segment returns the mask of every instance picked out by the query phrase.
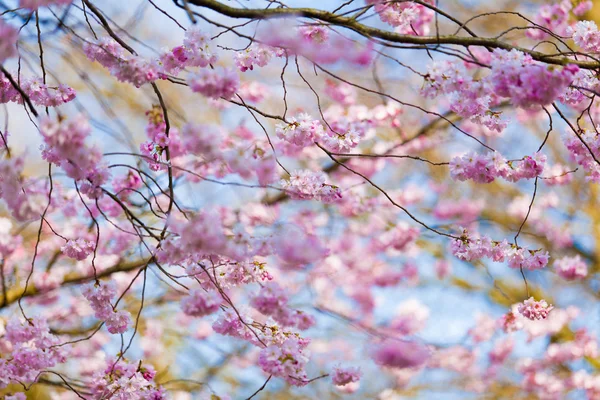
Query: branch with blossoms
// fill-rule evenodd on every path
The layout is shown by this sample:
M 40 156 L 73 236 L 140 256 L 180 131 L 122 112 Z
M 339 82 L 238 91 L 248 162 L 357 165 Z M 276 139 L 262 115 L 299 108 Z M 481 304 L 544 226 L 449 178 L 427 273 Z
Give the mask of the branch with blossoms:
M 495 397 L 596 398 L 600 390 L 598 340 L 589 312 L 599 301 L 597 286 L 600 160 L 599 103 L 600 38 L 591 1 L 563 0 L 541 4 L 437 2 L 430 0 L 349 0 L 332 6 L 294 2 L 253 0 L 244 5 L 214 0 L 141 1 L 136 4 L 87 0 L 13 0 L 0 3 L 0 307 L 0 397 L 15 400 L 38 394 L 58 399 L 281 398 L 337 398 L 348 395 L 386 400 L 409 395 L 430 398 L 467 392 Z

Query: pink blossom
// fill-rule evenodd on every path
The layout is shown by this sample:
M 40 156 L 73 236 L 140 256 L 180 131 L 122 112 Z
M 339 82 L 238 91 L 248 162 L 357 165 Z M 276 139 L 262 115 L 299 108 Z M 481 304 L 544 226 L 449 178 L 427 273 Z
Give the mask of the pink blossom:
M 568 28 L 569 16 L 569 12 L 572 7 L 572 2 L 569 0 L 563 0 L 553 4 L 545 4 L 540 7 L 540 9 L 533 19 L 534 23 L 558 35 L 565 35 Z M 532 28 L 525 31 L 530 38 L 539 40 L 545 38 L 549 35 L 540 28 Z
M 324 172 L 314 172 L 306 170 L 297 170 L 292 172 L 289 180 L 282 180 L 280 183 L 292 199 L 299 199 L 306 200 L 315 199 L 327 203 L 335 202 L 342 198 L 341 190 L 337 187 L 326 183 L 327 177 Z
M 271 243 L 275 252 L 284 263 L 285 266 L 292 267 L 301 267 L 314 262 L 321 260 L 329 254 L 329 250 L 324 245 L 321 239 L 315 235 L 306 233 L 305 231 L 297 227 L 290 227 L 274 235 Z
M 508 357 L 512 353 L 515 343 L 514 339 L 512 337 L 508 337 L 501 340 L 494 341 L 494 346 L 490 352 L 489 357 L 490 363 L 495 364 L 502 364 Z
M 279 138 L 299 147 L 304 147 L 312 145 L 318 137 L 322 136 L 323 128 L 319 120 L 314 120 L 309 114 L 301 113 L 294 117 L 290 118 L 290 122 L 277 124 L 276 129 L 276 134 Z
M 531 179 L 537 177 L 543 172 L 546 159 L 546 156 L 540 153 L 536 153 L 533 157 L 527 156 L 520 160 L 514 161 L 506 161 L 503 156 L 495 152 L 490 152 L 484 155 L 469 153 L 459 157 L 454 157 L 450 163 L 450 169 L 451 177 L 456 180 L 465 181 L 470 179 L 478 183 L 492 183 L 496 178 L 501 177 L 511 182 L 515 182 L 522 179 Z
M 368 0 L 367 3 L 375 5 L 375 9 L 381 20 L 395 27 L 397 32 L 403 34 L 423 36 L 429 33 L 430 29 L 429 25 L 435 15 L 433 10 L 422 5 L 411 1 L 396 3 L 392 3 L 381 0 Z M 433 1 L 429 0 L 425 2 L 433 5 Z
M 302 386 L 308 383 L 305 367 L 308 360 L 308 353 L 305 349 L 303 344 L 297 339 L 293 338 L 289 338 L 279 345 L 271 345 L 261 350 L 258 361 L 258 365 L 267 373 L 282 378 L 291 385 L 298 386 Z
M 430 356 L 429 350 L 423 345 L 417 342 L 388 340 L 376 346 L 372 356 L 376 363 L 383 366 L 394 368 L 413 368 L 418 367 L 425 363 Z
M 131 317 L 129 312 L 121 310 L 111 313 L 105 322 L 109 333 L 114 334 L 121 334 L 127 331 L 132 322 Z
M 0 64 L 6 60 L 13 57 L 17 56 L 17 50 L 16 45 L 18 38 L 18 31 L 3 19 L 0 22 Z
M 159 69 L 157 65 L 137 55 L 128 53 L 121 45 L 111 38 L 102 38 L 96 41 L 87 41 L 84 45 L 84 52 L 89 60 L 98 62 L 110 71 L 111 75 L 115 76 L 119 81 L 131 83 L 138 88 L 147 83 L 155 81 L 159 78 Z
M 358 382 L 362 374 L 359 368 L 347 367 L 349 368 L 343 368 L 339 366 L 334 367 L 331 375 L 333 384 L 337 386 L 344 386 L 354 382 Z
M 582 16 L 586 13 L 591 10 L 593 6 L 593 2 L 590 0 L 580 0 L 578 4 L 574 7 L 572 11 L 574 15 L 578 16 Z
M 264 315 L 272 315 L 281 312 L 281 310 L 287 306 L 288 297 L 283 289 L 275 282 L 265 284 L 261 289 L 260 292 L 251 299 L 251 305 Z
M 47 7 L 51 5 L 66 5 L 71 4 L 73 0 L 19 0 L 19 7 L 24 8 L 34 11 L 41 7 Z
M 405 301 L 398 306 L 396 315 L 390 324 L 390 328 L 394 329 L 403 335 L 413 335 L 422 330 L 425 326 L 429 317 L 430 312 L 428 308 L 415 299 L 410 299 Z
M 569 28 L 568 33 L 572 35 L 573 41 L 580 47 L 586 51 L 591 52 L 596 52 L 600 51 L 600 33 L 594 21 L 578 21 L 574 26 Z
M 83 260 L 89 256 L 94 250 L 95 246 L 94 242 L 80 238 L 75 240 L 68 240 L 65 245 L 61 247 L 61 251 L 66 255 L 71 258 L 78 260 Z
M 579 68 L 575 65 L 569 63 L 564 67 L 550 67 L 533 61 L 531 57 L 514 49 L 510 51 L 495 49 L 491 60 L 492 71 L 489 78 L 494 90 L 497 95 L 510 98 L 513 104 L 519 107 L 528 108 L 534 105 L 546 105 L 552 102 L 564 92 L 573 80 Z
M 235 57 L 235 62 L 241 72 L 245 72 L 249 70 L 253 70 L 255 65 L 262 67 L 267 65 L 275 53 L 275 49 L 265 45 L 257 43 L 253 43 L 252 45 L 243 51 L 236 54 Z
M 588 273 L 588 268 L 586 264 L 579 255 L 576 255 L 572 257 L 564 257 L 556 260 L 554 264 L 555 269 L 558 275 L 564 279 L 571 280 L 582 279 L 586 277 Z
M 201 69 L 198 73 L 194 74 L 188 79 L 188 83 L 193 92 L 201 93 L 203 95 L 210 98 L 217 99 L 222 98 L 227 99 L 231 99 L 239 88 L 239 78 L 237 74 L 234 70 L 219 67 L 215 69 Z
M 491 339 L 494 334 L 496 327 L 496 321 L 488 315 L 480 313 L 476 315 L 476 321 L 473 328 L 470 329 L 468 333 L 472 338 L 474 342 L 478 343 L 485 342 Z
M 206 291 L 199 289 L 194 289 L 187 296 L 182 299 L 181 304 L 182 309 L 185 314 L 196 317 L 202 317 L 216 312 L 219 308 L 222 302 L 222 298 L 220 294 L 214 291 Z
M 520 314 L 527 318 L 531 320 L 542 320 L 547 318 L 549 313 L 554 307 L 548 304 L 545 300 L 535 301 L 533 297 L 531 297 L 520 304 L 518 310 Z

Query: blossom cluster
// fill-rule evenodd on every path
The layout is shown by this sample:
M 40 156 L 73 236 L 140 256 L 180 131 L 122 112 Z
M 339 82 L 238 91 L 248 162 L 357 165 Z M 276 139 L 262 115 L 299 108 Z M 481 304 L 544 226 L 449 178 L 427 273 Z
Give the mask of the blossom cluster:
M 376 363 L 383 366 L 402 369 L 409 368 L 415 368 L 424 364 L 431 356 L 430 350 L 423 344 L 415 341 L 397 340 L 387 340 L 375 346 L 372 356 Z
M 489 258 L 496 262 L 508 262 L 509 267 L 514 268 L 524 268 L 530 270 L 535 270 L 543 268 L 547 265 L 549 258 L 549 253 L 541 250 L 531 250 L 511 244 L 505 240 L 501 242 L 492 241 L 489 237 L 485 236 L 478 238 L 469 235 L 467 231 L 463 229 L 463 233 L 460 238 L 451 240 L 450 251 L 458 258 L 465 261 L 472 261 L 479 260 L 483 258 Z
M 7 325 L 4 337 L 0 337 L 0 349 L 8 349 L 7 354 L 0 358 L 0 388 L 6 387 L 9 383 L 28 382 L 34 382 L 42 371 L 64 362 L 67 354 L 63 347 L 56 346 L 60 343 L 58 338 L 52 334 L 46 320 L 36 317 L 22 322 L 15 318 L 10 320 Z
M 549 305 L 545 300 L 535 301 L 532 296 L 521 304 L 518 309 L 521 314 L 525 317 L 531 320 L 540 320 L 548 318 L 548 314 L 553 308 L 553 306 Z
M 41 7 L 47 7 L 53 5 L 66 5 L 71 4 L 74 0 L 19 0 L 19 7 L 28 9 L 34 11 Z
M 257 294 L 251 298 L 250 304 L 256 309 L 263 314 L 271 317 L 280 325 L 286 327 L 295 327 L 301 330 L 305 330 L 315 324 L 315 319 L 311 316 L 298 310 L 294 310 L 288 307 L 288 298 L 284 290 L 276 282 L 271 282 L 262 286 L 261 290 Z
M 202 317 L 216 312 L 219 308 L 222 302 L 222 298 L 220 294 L 214 291 L 206 291 L 198 289 L 193 289 L 187 296 L 182 299 L 181 304 L 182 309 L 185 314 L 195 317 Z
M 4 160 L 0 160 L 0 196 L 11 211 L 13 217 L 19 221 L 27 221 L 39 218 L 43 212 L 45 206 L 43 198 L 47 198 L 45 188 L 34 183 L 22 177 L 22 173 L 24 166 L 24 161 L 23 157 L 15 157 Z
M 564 136 L 563 140 L 569 152 L 572 159 L 577 162 L 578 165 L 582 166 L 587 174 L 586 179 L 592 182 L 600 182 L 600 167 L 598 154 L 600 156 L 600 136 L 595 131 L 583 130 L 576 134 Z
M 568 280 L 573 280 L 582 279 L 586 277 L 588 273 L 588 268 L 586 264 L 579 255 L 572 257 L 565 257 L 558 259 L 554 262 L 554 267 L 558 275 L 562 278 Z
M 291 336 L 281 344 L 268 346 L 261 350 L 258 360 L 258 365 L 267 373 L 282 378 L 291 385 L 296 386 L 304 386 L 309 382 L 305 369 L 309 354 L 306 348 L 307 343 Z
M 89 40 L 84 43 L 83 49 L 89 61 L 96 61 L 109 70 L 110 73 L 120 81 L 130 83 L 137 87 L 153 82 L 159 79 L 164 79 L 171 75 L 178 75 L 185 67 L 206 67 L 217 61 L 217 57 L 210 39 L 205 33 L 194 27 L 186 31 L 183 44 L 161 54 L 158 59 L 150 60 L 128 51 L 119 43 L 113 39 L 106 37 L 95 40 Z M 213 82 L 219 78 L 213 76 L 211 79 Z
M 326 203 L 332 203 L 337 201 L 342 198 L 341 190 L 337 187 L 326 183 L 328 177 L 322 172 L 314 172 L 307 170 L 296 170 L 291 173 L 289 180 L 282 180 L 280 183 L 292 199 L 308 200 L 313 199 Z
M 328 32 L 329 28 L 322 26 L 301 27 L 297 29 L 292 29 L 284 22 L 272 22 L 257 34 L 257 38 L 262 44 L 271 47 L 274 55 L 281 56 L 300 55 L 314 62 L 321 64 L 332 64 L 343 61 L 355 66 L 362 67 L 370 65 L 374 55 L 372 42 L 360 43 L 338 34 L 329 36 Z M 251 69 L 246 64 L 242 65 L 238 62 L 240 69 Z M 255 56 L 254 59 L 263 59 L 267 63 L 269 58 Z M 249 65 L 258 65 L 258 62 L 253 62 Z
M 394 27 L 396 32 L 409 35 L 417 35 L 421 36 L 426 35 L 430 32 L 430 25 L 435 15 L 435 11 L 422 4 L 410 1 L 402 2 L 390 2 L 383 0 L 368 0 L 366 4 L 373 4 L 375 12 L 377 13 L 382 21 Z M 435 4 L 433 0 L 427 0 L 423 2 L 434 7 Z
M 16 44 L 18 39 L 18 31 L 3 19 L 0 22 L 0 64 L 4 62 L 5 60 L 16 56 L 17 52 Z
M 497 178 L 501 177 L 506 180 L 511 182 L 515 182 L 522 179 L 531 179 L 537 177 L 543 172 L 546 159 L 545 155 L 538 152 L 532 156 L 525 156 L 522 160 L 508 161 L 501 155 L 497 152 L 489 152 L 485 154 L 468 153 L 461 156 L 454 157 L 450 163 L 450 170 L 451 176 L 454 180 L 465 181 L 470 179 L 478 183 L 491 183 Z
M 83 260 L 86 258 L 94 251 L 95 246 L 94 242 L 81 238 L 74 240 L 68 240 L 65 245 L 61 247 L 61 251 L 67 256 L 76 260 Z
M 120 400 L 166 400 L 167 396 L 165 391 L 153 382 L 156 372 L 152 366 L 147 365 L 143 365 L 141 361 L 137 363 L 130 362 L 124 359 L 116 361 L 108 361 L 106 369 L 102 372 L 94 374 L 91 388 L 94 400 L 104 399 L 108 397 Z
M 579 21 L 572 27 L 569 30 L 574 42 L 585 51 L 595 53 L 600 51 L 600 33 L 595 22 L 591 21 Z
M 215 99 L 223 98 L 227 99 L 231 99 L 238 89 L 239 85 L 239 79 L 237 74 L 234 70 L 225 68 L 218 67 L 214 69 L 201 69 L 198 73 L 191 75 L 188 79 L 188 83 L 192 91 L 200 93 L 207 97 Z
M 34 105 L 39 105 L 47 107 L 55 107 L 72 101 L 76 96 L 75 90 L 64 84 L 59 84 L 58 87 L 51 87 L 43 83 L 41 78 L 32 78 L 28 79 L 23 79 L 20 86 L 23 91 L 28 97 Z M 20 103 L 24 102 L 22 96 L 5 75 L 0 72 L 0 103 L 6 103 L 11 102 Z
M 581 16 L 591 9 L 593 4 L 591 0 L 561 0 L 553 4 L 545 4 L 541 6 L 538 12 L 533 19 L 535 26 L 525 32 L 530 38 L 539 40 L 547 38 L 550 32 L 558 35 L 565 36 L 569 33 L 570 25 L 570 11 L 575 16 Z
M 491 65 L 491 72 L 489 79 L 496 95 L 509 98 L 516 107 L 530 108 L 536 105 L 544 106 L 551 103 L 567 90 L 579 70 L 575 64 L 568 64 L 563 67 L 548 66 L 534 61 L 530 56 L 515 49 L 509 51 L 501 49 L 495 49 L 492 54 Z
M 90 284 L 84 287 L 82 292 L 84 297 L 88 300 L 90 305 L 94 311 L 97 318 L 104 320 L 110 333 L 115 334 L 120 334 L 126 331 L 131 322 L 130 314 L 126 311 L 120 310 L 115 310 L 111 303 L 112 299 L 116 296 L 116 287 L 113 281 L 100 284 Z
M 90 124 L 82 114 L 68 120 L 56 121 L 47 117 L 43 118 L 40 122 L 40 130 L 46 146 L 42 149 L 42 155 L 45 160 L 61 167 L 70 178 L 81 182 L 80 190 L 91 198 L 98 198 L 102 196 L 101 185 L 105 183 L 109 177 L 108 169 L 102 163 L 102 155 L 97 147 L 87 147 L 84 142 L 91 132 Z

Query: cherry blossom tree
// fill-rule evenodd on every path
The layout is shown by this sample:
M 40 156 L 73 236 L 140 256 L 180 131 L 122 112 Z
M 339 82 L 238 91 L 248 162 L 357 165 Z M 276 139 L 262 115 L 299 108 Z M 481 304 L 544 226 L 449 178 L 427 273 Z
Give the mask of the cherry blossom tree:
M 412 0 L 248 1 L 202 0 L 10 0 L 0 1 L 0 247 L 0 397 L 8 399 L 358 399 L 445 398 L 600 399 L 599 300 L 600 190 L 600 38 L 592 0 L 549 0 L 545 3 Z

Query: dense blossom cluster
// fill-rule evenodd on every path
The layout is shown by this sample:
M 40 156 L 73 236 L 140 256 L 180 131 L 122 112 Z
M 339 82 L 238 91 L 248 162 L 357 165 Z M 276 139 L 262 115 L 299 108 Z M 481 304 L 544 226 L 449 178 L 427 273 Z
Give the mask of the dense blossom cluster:
M 514 49 L 510 51 L 495 49 L 492 55 L 490 80 L 494 91 L 497 95 L 509 98 L 514 105 L 526 108 L 538 105 L 544 106 L 551 103 L 563 93 L 571 83 L 579 69 L 576 65 L 571 64 L 561 67 L 547 66 L 534 61 L 530 56 Z
M 279 345 L 271 345 L 261 350 L 259 355 L 258 364 L 265 372 L 282 378 L 292 385 L 297 386 L 301 386 L 308 383 L 307 375 L 305 369 L 308 359 L 308 351 L 305 349 L 308 343 L 292 337 L 290 337 Z
M 215 99 L 222 98 L 229 99 L 237 92 L 239 85 L 239 79 L 236 72 L 230 69 L 203 69 L 193 75 L 188 79 L 188 83 L 192 91 L 200 93 L 205 96 Z
M 368 0 L 367 4 L 373 4 L 375 10 L 382 21 L 393 26 L 398 33 L 412 35 L 427 35 L 430 31 L 430 25 L 435 15 L 434 10 L 426 5 L 411 1 L 401 2 L 390 2 L 382 0 Z M 434 0 L 427 0 L 423 3 L 433 6 L 435 5 Z
M 531 320 L 539 320 L 546 319 L 549 313 L 553 308 L 553 306 L 549 305 L 545 300 L 535 301 L 533 297 L 531 297 L 523 302 L 518 309 L 521 314 L 525 317 Z
M 45 206 L 42 199 L 45 198 L 45 188 L 41 187 L 30 180 L 23 178 L 22 174 L 24 166 L 24 160 L 21 156 L 9 159 L 0 161 L 0 198 L 2 198 L 10 210 L 13 217 L 18 221 L 27 221 L 39 218 L 43 212 Z
M 578 165 L 582 166 L 587 174 L 587 179 L 593 182 L 600 182 L 600 161 L 598 155 L 600 155 L 600 136 L 595 131 L 587 130 L 582 131 L 564 137 L 564 142 L 570 153 L 571 158 L 576 161 Z
M 4 388 L 12 382 L 26 381 L 31 382 L 36 380 L 40 372 L 65 361 L 67 352 L 62 347 L 58 347 L 59 339 L 51 333 L 47 321 L 41 318 L 32 318 L 26 321 L 21 321 L 15 318 L 10 320 L 4 329 L 6 333 L 4 337 L 0 337 L 0 349 L 8 350 L 8 358 L 0 357 L 0 388 Z
M 61 251 L 67 256 L 77 260 L 83 260 L 89 256 L 94 250 L 95 246 L 92 241 L 80 238 L 75 240 L 68 240 L 65 245 L 61 247 Z
M 534 17 L 533 21 L 535 28 L 528 29 L 525 34 L 533 39 L 546 39 L 552 33 L 559 35 L 564 36 L 569 32 L 571 18 L 570 13 L 576 16 L 582 16 L 591 9 L 593 4 L 591 0 L 561 0 L 555 3 L 542 5 Z
M 42 157 L 47 161 L 61 167 L 70 178 L 81 182 L 80 190 L 92 198 L 98 198 L 103 195 L 101 185 L 108 180 L 109 172 L 102 163 L 102 155 L 96 147 L 87 147 L 84 142 L 92 130 L 88 121 L 82 114 L 78 116 L 68 120 L 58 121 L 48 118 L 42 119 L 40 129 L 45 145 L 42 151 Z
M 44 84 L 42 78 L 37 78 L 24 79 L 21 84 L 21 88 L 33 104 L 48 107 L 55 107 L 70 102 L 75 98 L 76 94 L 75 90 L 64 84 L 60 84 L 56 87 L 52 87 Z M 0 103 L 14 102 L 19 103 L 23 102 L 22 96 L 5 75 L 0 72 Z
M 45 7 L 53 5 L 66 5 L 71 4 L 74 0 L 19 0 L 19 6 L 31 10 L 36 10 L 41 7 Z
M 600 33 L 596 24 L 592 21 L 579 21 L 569 30 L 575 43 L 584 50 L 590 52 L 596 52 L 600 51 Z
M 3 63 L 4 61 L 17 55 L 17 50 L 16 46 L 18 38 L 18 31 L 3 19 L 0 22 L 0 63 Z
M 556 260 L 554 264 L 554 268 L 559 276 L 567 280 L 571 280 L 582 279 L 586 277 L 588 273 L 588 268 L 586 264 L 579 255 L 572 257 L 564 257 Z
M 222 301 L 221 295 L 216 292 L 212 291 L 207 292 L 199 289 L 194 289 L 190 294 L 182 299 L 181 304 L 182 309 L 185 314 L 195 317 L 202 317 L 213 313 L 217 311 Z
M 531 250 L 508 243 L 506 240 L 500 242 L 492 241 L 488 236 L 476 237 L 463 230 L 461 237 L 451 241 L 450 248 L 451 252 L 458 258 L 465 261 L 473 261 L 485 258 L 489 258 L 496 262 L 502 262 L 507 261 L 510 268 L 522 268 L 530 270 L 534 270 L 544 268 L 548 263 L 549 259 L 549 255 L 547 251 L 537 250 Z
M 156 372 L 152 367 L 141 363 L 133 363 L 126 360 L 119 360 L 117 361 L 109 361 L 105 370 L 94 375 L 92 388 L 93 398 L 98 400 L 106 398 L 108 396 L 115 399 L 124 400 L 162 400 L 167 398 L 166 392 L 153 382 Z
M 383 366 L 402 369 L 409 368 L 415 368 L 424 364 L 430 356 L 430 352 L 428 348 L 419 342 L 399 341 L 389 340 L 375 346 L 372 356 L 375 362 Z
M 281 185 L 292 198 L 306 200 L 315 199 L 327 203 L 335 202 L 342 198 L 341 190 L 337 187 L 326 183 L 328 177 L 322 172 L 314 172 L 306 170 L 296 170 L 291 173 L 289 180 L 282 180 Z
M 88 300 L 90 305 L 94 311 L 97 318 L 105 321 L 109 332 L 113 334 L 119 334 L 126 331 L 131 322 L 129 312 L 122 310 L 117 311 L 113 306 L 111 302 L 116 295 L 116 288 L 113 282 L 98 284 L 100 283 L 86 285 L 83 290 L 83 296 Z
M 472 180 L 478 183 L 491 183 L 497 178 L 501 177 L 506 180 L 511 182 L 515 182 L 522 179 L 532 179 L 541 175 L 544 170 L 546 160 L 546 156 L 541 153 L 535 153 L 533 157 L 527 156 L 520 160 L 512 161 L 507 161 L 503 156 L 496 152 L 490 152 L 486 154 L 481 154 L 469 153 L 452 159 L 450 163 L 450 172 L 453 179 L 461 181 Z

